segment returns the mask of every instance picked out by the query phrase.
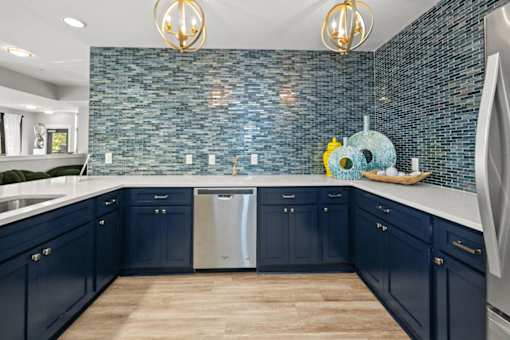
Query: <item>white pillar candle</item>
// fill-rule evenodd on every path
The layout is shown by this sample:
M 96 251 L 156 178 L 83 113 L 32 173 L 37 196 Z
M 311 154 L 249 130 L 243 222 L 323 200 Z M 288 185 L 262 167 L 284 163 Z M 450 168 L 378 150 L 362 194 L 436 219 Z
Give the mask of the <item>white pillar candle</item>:
M 416 172 L 420 171 L 419 160 L 419 158 L 412 158 L 411 161 L 411 166 L 412 172 Z
M 364 132 L 369 131 L 370 127 L 370 116 L 368 115 L 364 115 L 363 118 L 363 130 L 366 131 Z

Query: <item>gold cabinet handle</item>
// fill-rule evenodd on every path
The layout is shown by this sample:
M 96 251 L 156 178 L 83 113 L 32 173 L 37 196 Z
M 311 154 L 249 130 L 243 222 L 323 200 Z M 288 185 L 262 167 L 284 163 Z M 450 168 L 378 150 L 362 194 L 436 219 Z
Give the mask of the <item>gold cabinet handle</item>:
M 480 255 L 482 252 L 482 250 L 469 247 L 463 244 L 464 243 L 460 240 L 454 240 L 453 242 L 452 240 L 452 245 L 457 248 L 463 251 L 472 255 Z

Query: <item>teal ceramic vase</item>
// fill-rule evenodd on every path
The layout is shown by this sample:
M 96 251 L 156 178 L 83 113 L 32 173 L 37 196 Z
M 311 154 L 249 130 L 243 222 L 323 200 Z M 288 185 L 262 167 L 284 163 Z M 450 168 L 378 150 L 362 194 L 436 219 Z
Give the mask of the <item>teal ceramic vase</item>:
M 335 178 L 343 180 L 356 180 L 361 179 L 363 170 L 364 172 L 368 164 L 363 154 L 359 149 L 349 146 L 345 146 L 337 149 L 332 152 L 329 158 L 329 164 L 332 175 Z
M 369 130 L 357 133 L 348 139 L 348 145 L 361 151 L 366 161 L 367 166 L 365 170 L 384 169 L 395 166 L 396 162 L 396 151 L 394 146 L 390 139 L 383 134 L 376 131 Z

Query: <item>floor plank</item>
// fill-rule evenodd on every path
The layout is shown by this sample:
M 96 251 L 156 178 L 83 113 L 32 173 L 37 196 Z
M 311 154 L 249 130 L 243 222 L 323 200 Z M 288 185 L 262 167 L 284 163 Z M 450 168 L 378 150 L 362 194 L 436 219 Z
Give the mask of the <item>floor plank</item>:
M 66 340 L 107 340 L 162 339 L 175 340 L 179 339 L 200 340 L 336 340 L 340 339 L 371 340 L 381 339 L 392 340 L 409 339 L 384 308 L 355 274 L 292 274 L 258 275 L 254 273 L 190 274 L 186 275 L 137 277 L 120 277 L 83 314 L 59 339 Z

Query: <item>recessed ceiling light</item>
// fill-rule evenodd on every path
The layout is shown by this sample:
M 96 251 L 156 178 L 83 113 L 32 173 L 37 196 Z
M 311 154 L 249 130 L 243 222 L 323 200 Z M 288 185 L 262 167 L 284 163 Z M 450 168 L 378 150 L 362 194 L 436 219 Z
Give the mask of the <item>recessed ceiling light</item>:
M 36 110 L 37 108 L 37 106 L 33 105 L 28 104 L 30 105 L 25 105 L 25 108 L 29 110 Z
M 54 114 L 54 111 L 50 110 L 45 110 L 44 113 L 48 115 L 50 115 Z
M 84 22 L 78 19 L 70 17 L 65 17 L 63 20 L 66 24 L 72 27 L 77 28 L 83 28 L 87 25 Z
M 9 53 L 13 55 L 18 57 L 25 58 L 33 57 L 33 53 L 27 50 L 21 48 L 15 47 L 7 47 L 6 50 Z

